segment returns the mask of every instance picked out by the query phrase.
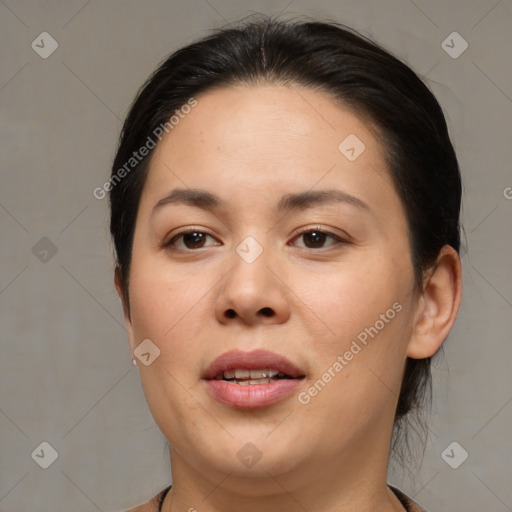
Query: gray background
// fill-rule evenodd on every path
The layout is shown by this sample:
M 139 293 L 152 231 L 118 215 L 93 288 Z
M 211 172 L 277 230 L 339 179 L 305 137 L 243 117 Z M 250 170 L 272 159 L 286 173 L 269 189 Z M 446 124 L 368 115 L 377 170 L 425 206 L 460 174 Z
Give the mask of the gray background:
M 438 2 L 417 0 L 277 1 L 194 0 L 182 1 L 54 1 L 0 0 L 2 147 L 0 202 L 1 251 L 0 256 L 0 511 L 118 511 L 146 500 L 170 482 L 167 443 L 152 420 L 142 392 L 137 369 L 132 366 L 119 303 L 112 284 L 112 250 L 108 236 L 107 200 L 96 200 L 91 192 L 107 180 L 122 120 L 139 86 L 168 53 L 206 34 L 211 29 L 255 11 L 330 18 L 359 29 L 408 62 L 428 82 L 444 108 L 463 172 L 464 190 L 463 220 L 469 249 L 463 255 L 465 290 L 459 317 L 434 370 L 435 402 L 423 464 L 419 471 L 393 473 L 390 478 L 430 511 L 512 511 L 511 463 L 512 384 L 510 379 L 512 314 L 511 215 L 512 210 L 511 133 L 512 93 L 512 1 L 496 0 Z M 59 457 L 48 469 L 42 469 L 30 455 L 44 440 L 54 447 Z M 455 30 L 470 44 L 467 50 L 455 60 L 445 52 L 441 43 Z M 46 30 L 60 46 L 45 60 L 30 45 Z M 440 455 L 455 440 L 470 456 L 455 470 Z M 453 462 L 461 459 L 461 448 L 449 453 Z

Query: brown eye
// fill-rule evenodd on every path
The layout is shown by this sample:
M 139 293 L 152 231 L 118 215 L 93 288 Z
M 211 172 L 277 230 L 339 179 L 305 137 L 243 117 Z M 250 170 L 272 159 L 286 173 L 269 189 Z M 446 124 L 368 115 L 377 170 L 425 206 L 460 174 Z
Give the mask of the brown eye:
M 301 246 L 309 249 L 317 249 L 327 247 L 343 241 L 342 239 L 335 235 L 329 232 L 324 231 L 319 229 L 310 229 L 301 233 L 300 233 L 296 240 L 302 239 L 304 244 L 305 245 Z M 333 241 L 327 245 L 325 245 L 328 240 Z
M 192 230 L 190 231 L 182 232 L 173 237 L 165 246 L 171 249 L 182 250 L 192 250 L 207 247 L 206 242 L 207 237 L 213 238 L 212 236 L 204 232 L 196 230 Z M 181 240 L 181 247 L 178 242 Z
M 322 247 L 326 240 L 328 236 L 324 233 L 319 231 L 310 231 L 302 235 L 306 246 L 309 248 L 315 248 Z
M 198 248 L 203 246 L 205 241 L 205 234 L 200 232 L 195 231 L 183 234 L 183 242 L 187 248 Z

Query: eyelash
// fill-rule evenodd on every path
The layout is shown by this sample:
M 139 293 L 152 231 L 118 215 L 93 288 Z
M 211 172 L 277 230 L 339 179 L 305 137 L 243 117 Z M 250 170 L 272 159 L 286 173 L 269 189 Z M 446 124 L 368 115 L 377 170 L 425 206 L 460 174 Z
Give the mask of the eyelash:
M 199 233 L 214 238 L 212 235 L 199 229 L 190 228 L 180 232 L 175 235 L 167 242 L 163 243 L 163 248 L 165 248 L 175 252 L 193 252 L 204 248 L 206 247 L 200 247 L 197 249 L 180 249 L 174 246 L 174 243 L 185 235 L 193 233 Z M 293 240 L 296 240 L 308 233 L 319 233 L 328 237 L 338 243 L 347 243 L 347 241 L 331 232 L 321 228 L 319 225 L 315 227 L 309 227 L 301 231 L 294 236 Z M 321 249 L 325 249 L 326 247 L 317 248 L 312 248 L 304 247 L 301 249 L 310 249 L 314 251 Z M 329 247 L 337 244 L 332 244 L 328 246 Z

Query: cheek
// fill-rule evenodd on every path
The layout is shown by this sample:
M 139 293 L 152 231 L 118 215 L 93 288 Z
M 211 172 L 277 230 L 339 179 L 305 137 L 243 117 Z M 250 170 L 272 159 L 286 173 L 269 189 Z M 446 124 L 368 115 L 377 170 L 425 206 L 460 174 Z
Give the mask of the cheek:
M 373 326 L 380 318 L 380 314 L 385 314 L 403 295 L 401 281 L 397 275 L 397 270 L 391 263 L 387 263 L 381 258 L 369 254 L 358 257 L 359 261 L 345 262 L 340 266 L 321 273 L 316 273 L 314 278 L 303 284 L 297 283 L 295 294 L 302 300 L 304 312 L 310 311 L 307 316 L 316 313 L 315 324 L 323 324 L 323 334 L 326 338 L 325 341 L 332 345 L 333 340 L 339 340 L 335 349 L 341 349 L 346 341 L 355 338 L 360 331 L 367 327 Z M 392 316 L 394 311 L 389 311 Z
M 161 429 L 177 428 L 177 423 L 186 420 L 185 416 L 195 409 L 197 403 L 190 399 L 190 393 L 194 384 L 193 377 L 198 371 L 200 349 L 199 344 L 202 321 L 198 321 L 198 316 L 205 314 L 205 303 L 199 302 L 192 293 L 188 294 L 182 289 L 166 283 L 164 279 L 156 280 L 152 279 L 144 280 L 140 274 L 138 278 L 134 279 L 131 285 L 132 329 L 135 345 L 148 338 L 158 348 L 158 357 L 148 366 L 138 363 L 140 377 L 149 407 Z
M 141 335 L 159 340 L 164 347 L 175 344 L 174 339 L 178 331 L 182 339 L 196 323 L 195 319 L 208 298 L 204 291 L 212 288 L 207 281 L 208 276 L 202 278 L 181 272 L 177 269 L 162 263 L 159 258 L 148 258 L 140 257 L 134 265 L 130 282 L 130 301 L 133 329 Z
M 181 426 L 188 425 L 202 411 L 197 411 L 198 403 L 194 398 L 193 379 L 198 366 L 199 342 L 202 322 L 198 319 L 206 314 L 207 304 L 199 299 L 203 294 L 197 294 L 197 286 L 190 287 L 184 280 L 170 279 L 153 267 L 151 271 L 142 273 L 140 269 L 134 269 L 133 278 L 130 283 L 130 299 L 132 326 L 135 345 L 148 338 L 159 350 L 159 356 L 148 366 L 138 363 L 141 382 L 148 405 L 155 420 L 161 430 L 168 439 L 185 435 Z
M 401 271 L 391 259 L 367 257 L 358 263 L 323 276 L 317 275 L 314 281 L 298 293 L 308 307 L 303 310 L 310 317 L 310 311 L 315 312 L 315 324 L 320 326 L 318 332 L 308 332 L 315 341 L 307 350 L 314 367 L 312 382 L 318 382 L 319 392 L 311 390 L 318 404 L 346 411 L 355 410 L 363 404 L 373 404 L 394 399 L 394 393 L 398 393 L 407 344 L 409 311 L 405 284 L 410 277 L 409 272 Z

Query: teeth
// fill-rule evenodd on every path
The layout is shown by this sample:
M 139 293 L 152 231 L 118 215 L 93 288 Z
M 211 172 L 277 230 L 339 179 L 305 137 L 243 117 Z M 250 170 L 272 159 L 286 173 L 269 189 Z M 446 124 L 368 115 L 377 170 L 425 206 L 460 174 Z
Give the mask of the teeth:
M 224 371 L 223 377 L 226 379 L 233 379 L 235 376 L 235 372 L 234 370 L 230 370 L 228 371 Z
M 235 378 L 238 379 L 246 379 L 250 377 L 250 371 L 246 369 L 236 369 L 235 372 Z
M 285 374 L 281 373 L 274 369 L 258 369 L 254 370 L 240 369 L 236 369 L 234 370 L 230 370 L 224 371 L 223 376 L 224 379 L 253 379 L 251 380 L 258 379 L 258 380 L 272 378 L 276 376 L 285 377 Z

